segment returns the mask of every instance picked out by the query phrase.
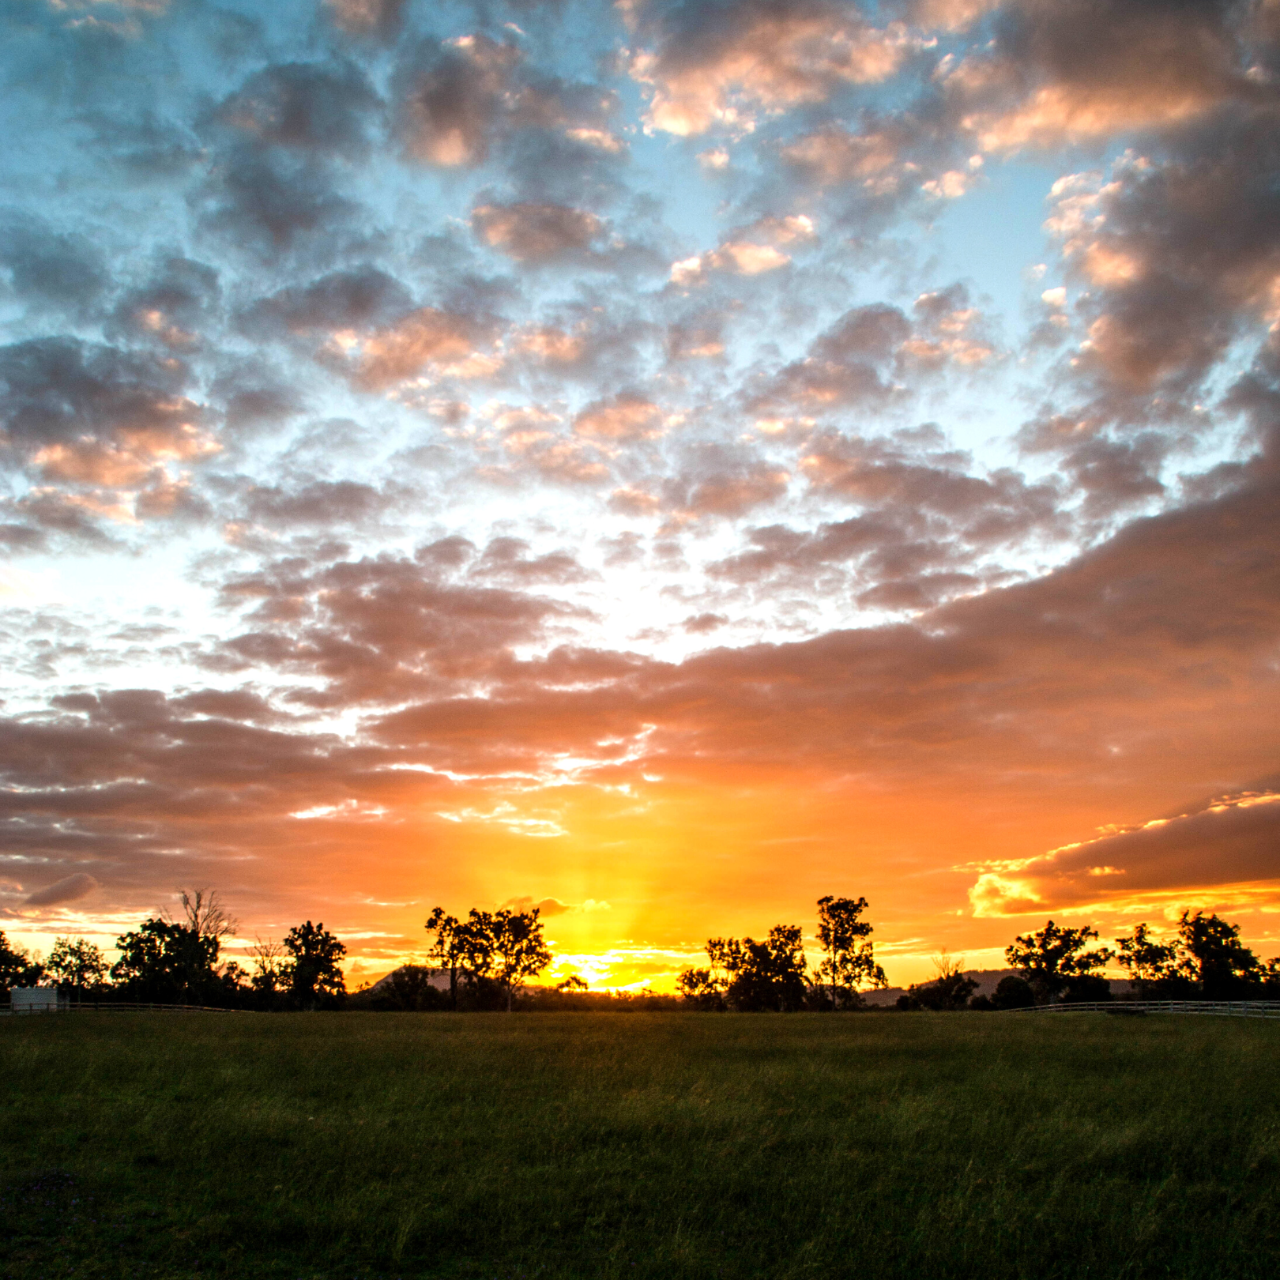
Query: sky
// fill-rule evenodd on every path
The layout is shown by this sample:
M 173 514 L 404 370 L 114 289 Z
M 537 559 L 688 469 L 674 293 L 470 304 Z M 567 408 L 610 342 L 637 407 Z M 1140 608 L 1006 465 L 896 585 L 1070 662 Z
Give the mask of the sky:
M 1143 919 L 1166 931 L 1184 908 L 1220 911 L 1264 957 L 1280 942 L 1280 0 L 767 0 L 564 2 L 0 0 L 0 875 L 0 929 L 34 949 L 79 934 L 105 945 L 189 888 L 214 888 L 240 923 L 230 955 L 311 918 L 345 940 L 350 987 L 424 955 L 428 911 L 540 905 L 560 977 L 667 991 L 708 937 L 815 923 L 818 896 L 864 896 L 890 981 L 920 981 L 943 948 L 971 967 L 999 967 L 1011 938 L 1053 919 L 1115 936 Z

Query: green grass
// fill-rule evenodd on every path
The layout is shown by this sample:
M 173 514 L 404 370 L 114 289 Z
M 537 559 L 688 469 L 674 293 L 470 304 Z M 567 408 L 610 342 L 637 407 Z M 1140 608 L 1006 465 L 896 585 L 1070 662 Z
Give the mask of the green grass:
M 1275 1277 L 1280 1268 L 1280 1022 L 1164 1017 L 996 1015 L 80 1015 L 0 1019 L 0 1271 L 6 1280 L 161 1277 L 411 1277 L 864 1278 Z

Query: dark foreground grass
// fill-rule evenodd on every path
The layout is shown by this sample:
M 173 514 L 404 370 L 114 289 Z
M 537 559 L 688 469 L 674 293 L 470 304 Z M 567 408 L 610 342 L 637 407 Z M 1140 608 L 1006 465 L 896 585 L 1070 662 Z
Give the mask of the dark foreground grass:
M 1280 1023 L 1165 1017 L 962 1015 L 86 1015 L 0 1020 L 0 1270 L 6 1280 L 214 1276 L 241 1277 L 857 1277 L 862 1278 L 1277 1277 L 1280 1267 Z

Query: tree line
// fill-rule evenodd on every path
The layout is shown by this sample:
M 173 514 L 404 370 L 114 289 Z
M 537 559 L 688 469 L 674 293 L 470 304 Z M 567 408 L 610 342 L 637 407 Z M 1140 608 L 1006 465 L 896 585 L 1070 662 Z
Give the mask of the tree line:
M 706 943 L 707 966 L 684 969 L 677 978 L 677 997 L 600 996 L 574 975 L 552 989 L 528 987 L 554 960 L 538 910 L 472 909 L 462 918 L 435 906 L 425 923 L 427 964 L 402 966 L 372 989 L 354 993 L 356 1007 L 410 1010 L 598 1007 L 599 1000 L 632 1006 L 677 1006 L 706 1011 L 847 1011 L 866 1008 L 866 992 L 887 987 L 885 972 L 875 957 L 867 899 L 827 896 L 818 900 L 816 939 L 822 959 L 811 969 L 799 925 L 774 925 L 763 938 L 712 937 Z M 181 892 L 181 917 L 153 916 L 117 939 L 118 960 L 109 966 L 100 948 L 82 938 L 60 938 L 43 961 L 10 944 L 0 931 L 0 992 L 51 980 L 74 1001 L 116 1000 L 272 1010 L 338 1008 L 348 999 L 341 966 L 347 948 L 331 932 L 309 920 L 290 929 L 281 943 L 260 941 L 250 949 L 253 971 L 222 957 L 223 942 L 237 927 L 213 891 Z M 978 984 L 945 952 L 935 959 L 935 978 L 910 986 L 895 1004 L 898 1010 L 1008 1009 L 1055 1002 L 1105 1001 L 1113 997 L 1103 970 L 1113 962 L 1123 968 L 1140 998 L 1280 999 L 1280 957 L 1264 962 L 1240 941 L 1239 928 L 1212 913 L 1183 911 L 1174 935 L 1161 941 L 1144 921 L 1111 946 L 1093 946 L 1100 936 L 1092 926 L 1062 927 L 1051 920 L 1039 931 L 1017 936 L 1004 953 L 1012 974 L 1002 978 L 993 995 L 975 994 Z
M 116 939 L 119 960 L 109 966 L 101 948 L 83 938 L 57 938 L 48 956 L 42 960 L 12 946 L 0 931 L 0 991 L 52 981 L 63 995 L 77 1002 L 111 1001 L 172 1004 L 225 1008 L 309 1009 L 338 1007 L 347 993 L 340 964 L 347 947 L 322 925 L 308 921 L 289 929 L 282 943 L 259 941 L 251 950 L 253 971 L 222 957 L 223 941 L 238 928 L 213 891 L 181 891 L 181 918 L 156 915 Z

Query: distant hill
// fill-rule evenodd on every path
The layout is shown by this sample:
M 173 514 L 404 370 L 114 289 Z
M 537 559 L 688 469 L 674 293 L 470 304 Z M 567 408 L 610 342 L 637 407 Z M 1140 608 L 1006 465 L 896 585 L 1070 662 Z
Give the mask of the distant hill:
M 973 995 L 993 996 L 997 986 L 1003 978 L 1018 975 L 1015 969 L 966 970 L 963 975 L 979 984 Z M 874 991 L 864 992 L 863 997 L 868 1007 L 881 1007 L 894 1005 L 899 997 L 907 992 L 907 987 L 896 986 Z M 1129 991 L 1131 984 L 1127 979 L 1111 979 L 1111 990 L 1113 995 L 1123 995 Z
M 397 976 L 416 971 L 426 973 L 428 984 L 437 990 L 448 991 L 450 985 L 449 974 L 446 970 L 431 969 L 424 966 L 404 965 L 390 972 L 368 987 L 361 989 L 360 995 L 371 996 L 390 994 Z

